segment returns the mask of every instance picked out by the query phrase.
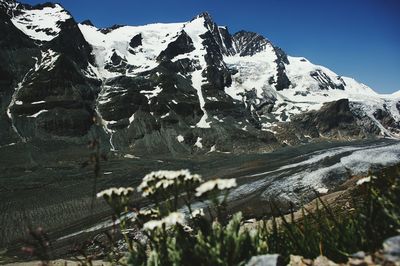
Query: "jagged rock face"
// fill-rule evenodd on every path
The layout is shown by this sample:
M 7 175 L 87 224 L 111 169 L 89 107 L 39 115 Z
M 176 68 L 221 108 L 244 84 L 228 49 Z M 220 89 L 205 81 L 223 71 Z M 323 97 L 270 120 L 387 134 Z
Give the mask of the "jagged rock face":
M 310 76 L 313 78 L 320 84 L 319 87 L 321 90 L 325 90 L 334 89 L 344 90 L 344 84 L 335 84 L 329 76 L 325 73 L 320 70 L 317 70 L 312 72 L 311 71 Z M 336 79 L 340 80 L 340 76 Z
M 335 102 L 326 103 L 320 110 L 316 111 L 312 111 L 303 115 L 298 115 L 292 118 L 292 123 L 301 126 L 310 132 L 317 132 L 321 135 L 332 134 L 336 135 L 340 134 L 350 136 L 358 135 L 359 131 L 358 127 L 355 127 L 355 119 L 353 113 L 351 112 L 348 99 L 342 99 Z M 339 133 L 340 130 L 342 133 Z M 342 132 L 346 131 L 345 133 Z
M 94 63 L 94 59 L 91 55 L 92 50 L 91 46 L 87 43 L 77 25 L 75 21 L 71 18 L 62 23 L 60 27 L 61 30 L 58 36 L 49 42 L 43 45 L 43 49 L 51 49 L 58 53 L 62 54 L 71 60 L 76 64 L 82 69 L 86 69 L 89 63 Z
M 332 129 L 337 128 L 344 124 L 346 125 L 353 124 L 355 120 L 349 106 L 349 102 L 348 99 L 342 99 L 335 102 L 325 104 L 317 113 L 315 118 L 312 119 L 319 131 L 323 134 L 332 131 Z
M 1 100 L 0 127 L 1 145 L 21 140 L 62 138 L 67 141 L 85 141 L 92 130 L 94 121 L 100 122 L 103 128 L 100 134 L 108 148 L 136 154 L 161 153 L 183 154 L 217 152 L 254 152 L 270 150 L 286 144 L 297 144 L 315 138 L 344 138 L 363 137 L 376 134 L 395 136 L 399 133 L 399 100 L 395 97 L 382 97 L 367 87 L 351 79 L 338 76 L 328 69 L 313 64 L 303 58 L 290 57 L 281 49 L 259 34 L 243 31 L 231 35 L 227 27 L 218 26 L 208 13 L 203 13 L 186 23 L 156 24 L 135 27 L 118 25 L 103 29 L 96 28 L 89 20 L 77 24 L 70 14 L 57 4 L 47 4 L 35 6 L 21 5 L 9 0 L 0 0 L 0 94 Z
M 289 144 L 295 145 L 307 141 L 307 139 L 321 137 L 335 139 L 350 139 L 355 136 L 359 136 L 361 137 L 366 136 L 360 127 L 356 124 L 356 118 L 350 108 L 348 99 L 342 99 L 335 102 L 331 102 L 324 104 L 320 110 L 312 111 L 302 114 L 293 116 L 291 122 L 282 124 L 278 130 L 278 138 L 287 139 Z
M 253 32 L 243 31 L 239 31 L 233 35 L 233 39 L 236 49 L 236 53 L 237 53 L 241 56 L 251 56 L 265 50 L 267 45 L 272 45 L 272 43 L 262 36 L 258 34 Z
M 7 45 L 3 46 L 0 56 L 9 60 L 2 60 L 3 64 L 0 68 L 9 70 L 4 75 L 9 85 L 1 88 L 4 101 L 2 105 L 1 123 L 7 124 L 6 134 L 2 136 L 2 142 L 8 138 L 18 138 L 25 141 L 34 138 L 41 138 L 46 139 L 50 136 L 82 137 L 88 133 L 93 123 L 94 103 L 100 83 L 97 79 L 87 77 L 84 72 L 93 60 L 91 54 L 92 48 L 86 41 L 72 17 L 58 5 L 49 3 L 44 5 L 30 6 L 11 3 L 2 14 L 2 25 L 7 24 L 4 36 L 8 36 Z M 49 16 L 52 20 L 48 24 L 54 23 L 55 28 L 45 28 L 36 20 L 38 16 Z M 32 26 L 27 26 L 19 21 L 32 22 Z M 51 11 L 55 17 L 51 17 Z
M 168 44 L 167 48 L 161 52 L 159 56 L 157 58 L 158 61 L 161 61 L 170 60 L 179 55 L 189 53 L 195 50 L 193 43 L 191 39 L 186 33 L 185 31 L 182 31 L 176 39 L 176 40 Z
M 290 64 L 290 63 L 286 54 L 282 49 L 278 47 L 274 47 L 275 55 L 276 53 L 277 59 L 274 61 L 277 65 L 277 74 L 276 79 L 277 79 L 275 87 L 279 91 L 290 87 L 291 83 L 287 75 L 286 76 L 286 71 L 285 64 Z
M 12 98 L 12 95 L 15 87 L 24 74 L 30 70 L 35 64 L 35 60 L 31 57 L 40 53 L 38 48 L 34 41 L 24 34 L 13 25 L 10 18 L 10 7 L 16 4 L 12 1 L 0 2 L 0 35 L 2 36 L 0 39 L 0 104 L 1 102 L 0 111 L 0 145 L 12 142 L 18 141 L 18 137 L 12 129 L 10 120 L 7 114 L 7 110 Z
M 383 105 L 383 109 L 377 109 L 373 114 L 374 116 L 381 124 L 384 127 L 393 131 L 397 131 L 398 133 L 399 126 L 399 122 L 394 119 L 389 110 L 388 111 L 386 105 Z
M 212 38 L 212 42 L 216 44 L 217 48 L 217 50 L 219 50 L 222 55 L 233 55 L 237 53 L 234 47 L 233 39 L 228 30 L 227 27 L 221 27 L 216 24 L 208 13 L 202 13 L 196 18 L 204 18 L 204 25 L 208 31 L 209 35 L 209 40 L 210 42 Z
M 140 33 L 136 35 L 130 40 L 129 45 L 133 49 L 138 47 L 142 45 L 142 36 Z
M 94 111 L 92 104 L 95 99 L 95 93 L 88 79 L 79 72 L 73 62 L 64 55 L 60 55 L 52 65 L 38 69 L 35 73 L 27 76 L 21 87 L 15 94 L 15 104 L 10 107 L 11 113 L 15 116 L 14 121 L 21 119 L 31 118 L 23 123 L 29 124 L 32 120 L 32 128 L 43 130 L 48 133 L 63 136 L 81 136 L 86 134 L 92 123 L 92 119 Z M 33 132 L 19 132 L 24 136 L 28 138 L 37 135 Z M 46 55 L 41 60 L 43 63 L 47 60 Z M 86 127 L 86 131 L 81 130 Z M 82 125 L 85 121 L 86 126 Z

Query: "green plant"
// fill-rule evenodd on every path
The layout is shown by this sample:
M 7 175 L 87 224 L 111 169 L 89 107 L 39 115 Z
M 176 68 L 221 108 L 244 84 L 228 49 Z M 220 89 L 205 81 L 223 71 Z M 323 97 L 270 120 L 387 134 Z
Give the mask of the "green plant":
M 282 214 L 278 219 L 274 218 L 252 227 L 243 226 L 241 212 L 228 219 L 226 208 L 226 202 L 229 189 L 237 185 L 234 179 L 227 180 L 219 179 L 203 182 L 200 176 L 191 174 L 188 170 L 174 171 L 158 171 L 145 176 L 138 190 L 142 195 L 151 201 L 151 207 L 138 211 L 130 222 L 142 231 L 146 239 L 133 239 L 126 235 L 129 198 L 133 190 L 132 188 L 115 188 L 101 192 L 97 195 L 106 199 L 120 221 L 119 225 L 128 247 L 128 254 L 125 263 L 131 265 L 243 265 L 254 255 L 270 253 L 278 253 L 288 260 L 290 254 L 300 255 L 309 258 L 314 258 L 322 254 L 338 262 L 346 261 L 349 255 L 360 250 L 369 251 L 377 250 L 384 239 L 399 232 L 400 226 L 399 191 L 399 167 L 394 167 L 368 177 L 359 181 L 353 210 L 349 212 L 341 212 L 327 205 L 318 197 L 316 210 L 312 211 L 302 208 L 302 217 L 296 220 L 293 214 L 288 218 Z M 193 209 L 195 200 L 203 203 L 205 209 Z
M 280 225 L 278 226 L 276 218 L 272 218 L 272 226 L 263 229 L 259 234 L 267 238 L 268 248 L 268 253 L 281 253 L 286 259 L 291 254 L 296 254 L 308 258 L 314 258 L 322 254 L 333 260 L 340 262 L 346 262 L 349 255 L 361 250 L 371 252 L 378 250 L 385 239 L 400 232 L 400 170 L 399 166 L 393 166 L 376 173 L 372 173 L 357 182 L 357 188 L 352 199 L 354 208 L 350 211 L 341 211 L 329 206 L 325 202 L 318 198 L 316 211 L 309 211 L 303 207 L 301 218 L 296 220 L 292 217 L 289 221 L 284 215 L 280 216 Z

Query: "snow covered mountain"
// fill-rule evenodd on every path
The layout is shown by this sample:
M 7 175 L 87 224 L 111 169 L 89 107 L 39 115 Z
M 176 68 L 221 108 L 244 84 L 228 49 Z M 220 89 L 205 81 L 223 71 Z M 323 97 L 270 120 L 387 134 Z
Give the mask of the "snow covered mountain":
M 367 86 L 350 78 L 339 76 L 327 68 L 313 64 L 305 58 L 288 56 L 284 51 L 259 34 L 245 31 L 230 34 L 227 27 L 218 26 L 206 12 L 187 22 L 138 26 L 120 26 L 98 29 L 89 21 L 77 24 L 71 14 L 58 4 L 48 4 L 33 6 L 18 3 L 13 0 L 0 0 L 0 95 L 1 99 L 0 128 L 0 146 L 20 141 L 61 139 L 74 142 L 84 142 L 94 134 L 99 135 L 110 149 L 139 154 L 159 152 L 177 154 L 219 152 L 249 152 L 270 150 L 283 145 L 294 145 L 316 139 L 349 139 L 379 136 L 400 138 L 400 94 L 380 95 Z

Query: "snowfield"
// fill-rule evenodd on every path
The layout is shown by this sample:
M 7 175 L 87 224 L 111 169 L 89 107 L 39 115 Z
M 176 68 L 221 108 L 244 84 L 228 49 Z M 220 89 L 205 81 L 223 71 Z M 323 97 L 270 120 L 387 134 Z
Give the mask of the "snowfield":
M 106 34 L 102 32 L 94 26 L 79 24 L 79 27 L 85 38 L 93 47 L 97 65 L 102 78 L 107 78 L 120 75 L 119 73 L 115 73 L 108 71 L 104 68 L 105 63 L 110 61 L 111 56 L 115 53 L 125 59 L 128 64 L 137 67 L 131 72 L 127 72 L 126 75 L 133 75 L 158 66 L 156 59 L 159 54 L 167 47 L 169 43 L 175 40 L 185 24 L 183 23 L 162 24 L 159 23 L 142 26 L 124 26 L 116 29 Z M 137 49 L 129 47 L 130 40 L 138 34 L 141 34 L 143 44 Z
M 60 27 L 60 23 L 72 18 L 67 11 L 57 4 L 55 4 L 54 7 L 45 7 L 41 9 L 34 9 L 32 10 L 24 9 L 21 14 L 13 17 L 11 21 L 15 26 L 27 35 L 36 40 L 43 41 L 50 41 L 56 37 L 59 33 L 61 31 Z M 19 4 L 16 4 L 13 10 L 17 9 Z

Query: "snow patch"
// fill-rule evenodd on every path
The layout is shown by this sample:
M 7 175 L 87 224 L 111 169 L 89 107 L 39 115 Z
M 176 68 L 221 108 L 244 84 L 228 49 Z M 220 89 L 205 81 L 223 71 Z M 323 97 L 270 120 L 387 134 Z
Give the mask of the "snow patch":
M 129 118 L 129 124 L 130 124 L 134 121 L 135 117 L 135 114 L 132 114 Z
M 124 158 L 131 159 L 139 159 L 141 158 L 131 154 L 126 154 L 125 153 Z
M 41 114 L 49 111 L 47 110 L 40 110 L 40 111 L 32 115 L 27 116 L 27 117 L 36 118 Z
M 208 152 L 209 153 L 216 152 L 217 150 L 216 149 L 216 145 L 213 145 Z
M 176 138 L 179 143 L 185 142 L 184 141 L 184 137 L 182 135 L 178 135 Z
M 35 102 L 30 103 L 33 105 L 45 103 L 45 101 L 37 101 Z
M 169 112 L 167 113 L 166 114 L 161 116 L 160 118 L 162 119 L 167 117 L 171 114 Z
M 54 7 L 45 7 L 41 9 L 31 9 L 33 10 L 24 9 L 20 10 L 21 14 L 18 15 L 11 18 L 11 20 L 15 27 L 16 27 L 29 37 L 36 40 L 45 41 L 50 41 L 59 35 L 60 30 L 60 23 L 64 22 L 72 17 L 59 5 L 56 3 Z
M 143 94 L 149 99 L 156 97 L 157 97 L 160 92 L 162 92 L 162 88 L 158 87 L 160 86 L 155 86 L 157 87 L 153 90 L 148 91 L 144 90 L 140 91 L 141 94 Z
M 203 148 L 202 141 L 201 143 L 202 139 L 201 137 L 198 137 L 195 144 L 193 145 L 201 149 Z
M 273 47 L 271 44 L 267 44 L 265 50 L 252 56 L 243 56 L 237 55 L 224 57 L 224 60 L 229 68 L 235 69 L 239 72 L 232 77 L 232 85 L 224 90 L 224 91 L 234 99 L 242 101 L 243 97 L 243 94 L 247 91 L 255 90 L 258 99 L 263 99 L 268 91 L 272 92 L 276 89 L 268 83 L 271 78 L 276 80 L 277 70 L 277 65 L 275 61 L 277 58 Z

